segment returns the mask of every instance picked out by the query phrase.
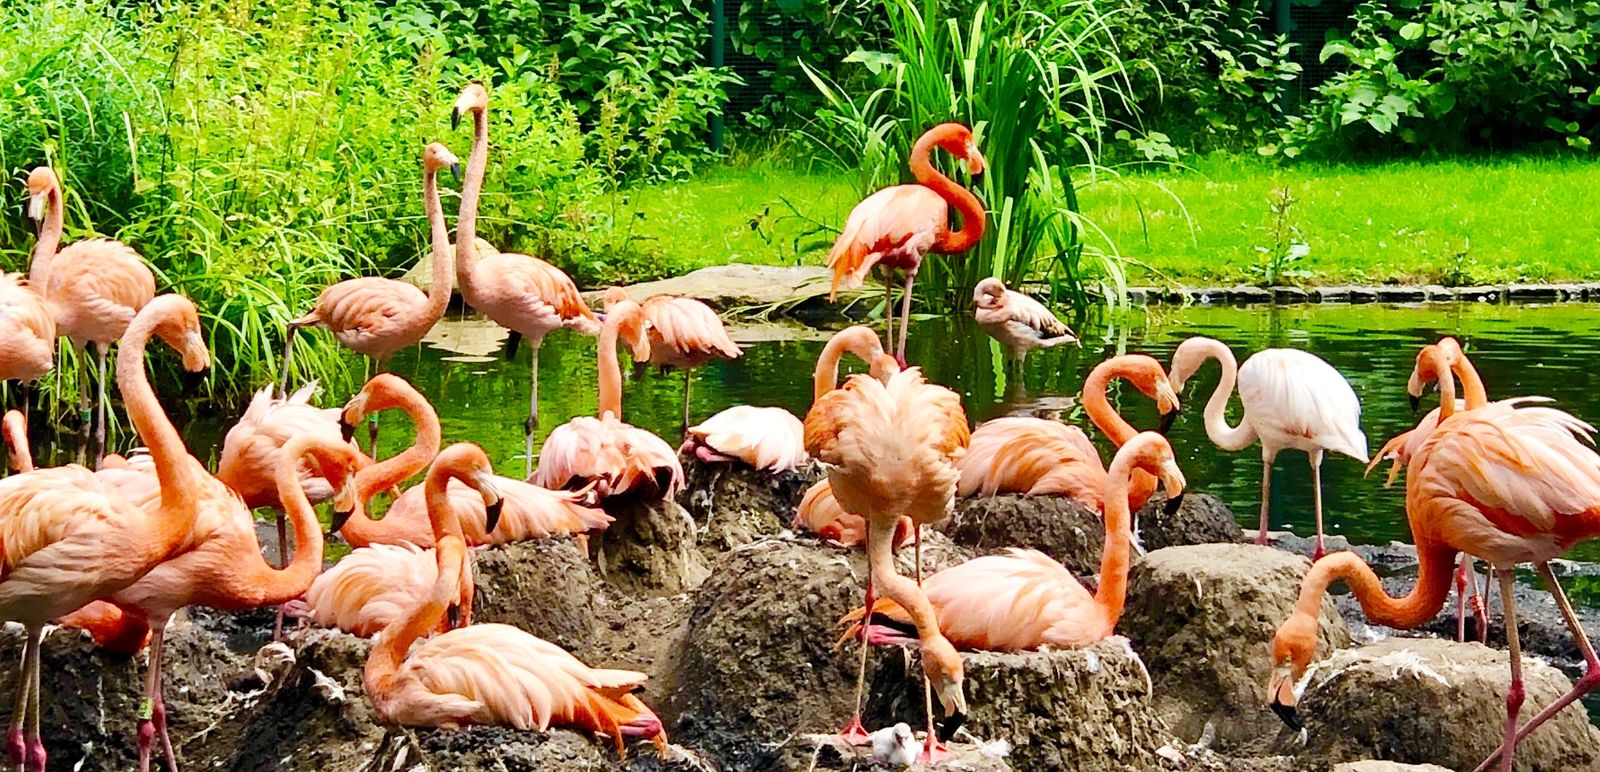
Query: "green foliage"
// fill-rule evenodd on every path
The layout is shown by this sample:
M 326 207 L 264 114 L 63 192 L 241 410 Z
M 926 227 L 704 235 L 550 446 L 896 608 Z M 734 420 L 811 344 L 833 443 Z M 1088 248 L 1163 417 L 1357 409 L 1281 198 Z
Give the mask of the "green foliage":
M 823 104 L 804 72 L 807 65 L 831 78 L 840 79 L 847 91 L 869 88 L 870 72 L 848 66 L 847 58 L 856 50 L 879 48 L 888 35 L 888 25 L 877 0 L 746 0 L 739 8 L 737 17 L 729 20 L 730 41 L 735 49 L 760 61 L 767 91 L 760 104 L 745 119 L 754 127 L 763 129 L 807 115 Z
M 1255 246 L 1260 261 L 1249 269 L 1262 286 L 1270 287 L 1290 283 L 1294 283 L 1311 278 L 1311 272 L 1292 267 L 1310 255 L 1310 248 L 1304 240 L 1296 224 L 1294 207 L 1297 201 L 1289 187 L 1279 187 L 1270 192 L 1269 207 L 1271 219 L 1268 229 L 1269 244 Z
M 1346 69 L 1318 88 L 1318 94 L 1303 118 L 1291 122 L 1286 149 L 1291 153 L 1300 149 L 1367 151 L 1398 146 L 1446 150 L 1515 146 L 1542 143 L 1587 149 L 1600 131 L 1600 70 L 1600 2 L 1561 0 L 1368 0 L 1356 9 L 1352 33 L 1323 46 L 1322 60 L 1345 60 Z

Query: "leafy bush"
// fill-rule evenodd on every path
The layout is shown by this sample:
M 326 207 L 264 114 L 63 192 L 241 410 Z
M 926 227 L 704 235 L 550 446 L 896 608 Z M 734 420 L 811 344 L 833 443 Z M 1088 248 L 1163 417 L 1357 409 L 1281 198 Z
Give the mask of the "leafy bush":
M 1587 149 L 1600 131 L 1596 108 L 1600 103 L 1600 2 L 1589 0 L 1369 0 L 1357 8 L 1349 36 L 1327 42 L 1321 53 L 1323 60 L 1343 59 L 1347 69 L 1320 86 L 1304 117 L 1290 123 L 1286 151 L 1292 154 L 1302 149 L 1374 151 L 1399 145 L 1449 151 L 1482 148 L 1502 148 L 1543 143 Z

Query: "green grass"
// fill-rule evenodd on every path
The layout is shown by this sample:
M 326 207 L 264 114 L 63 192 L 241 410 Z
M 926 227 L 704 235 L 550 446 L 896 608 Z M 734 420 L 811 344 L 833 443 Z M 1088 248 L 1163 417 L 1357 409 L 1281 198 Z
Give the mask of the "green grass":
M 1503 281 L 1556 281 L 1600 278 L 1600 162 L 1577 159 L 1515 158 L 1500 160 L 1280 166 L 1250 158 L 1203 159 L 1188 169 L 1097 180 L 1082 190 L 1084 215 L 1103 229 L 1123 256 L 1137 264 L 1129 269 L 1131 284 L 1208 284 L 1258 281 L 1259 248 L 1272 244 L 1271 191 L 1287 186 L 1295 200 L 1288 221 L 1311 251 L 1288 269 L 1307 273 L 1297 283 L 1320 284 L 1400 282 L 1466 284 Z M 792 216 L 785 199 L 807 218 L 837 228 L 860 195 L 855 176 L 755 164 L 720 168 L 689 181 L 634 190 L 629 203 L 644 214 L 638 231 L 653 240 L 671 264 L 687 268 L 730 262 L 777 264 L 820 263 L 830 238 L 802 238 L 812 224 Z

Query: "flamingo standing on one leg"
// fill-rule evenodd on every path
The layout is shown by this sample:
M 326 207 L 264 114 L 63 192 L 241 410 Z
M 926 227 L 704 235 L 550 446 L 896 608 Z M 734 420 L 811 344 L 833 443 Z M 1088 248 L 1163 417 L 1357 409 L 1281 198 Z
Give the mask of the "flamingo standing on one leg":
M 488 459 L 480 448 L 463 442 L 439 453 L 424 483 L 430 517 L 439 524 L 437 582 L 427 600 L 383 629 L 376 639 L 364 671 L 365 689 L 382 723 L 397 726 L 455 728 L 470 725 L 505 725 L 521 730 L 546 729 L 553 725 L 571 726 L 613 736 L 621 754 L 625 737 L 653 738 L 663 750 L 666 740 L 659 720 L 635 695 L 648 678 L 642 673 L 591 668 L 557 646 L 506 624 L 481 624 L 447 631 L 411 647 L 424 635 L 438 628 L 460 593 L 456 585 L 465 567 L 466 548 L 452 523 L 455 509 L 446 503 L 447 481 L 458 480 L 480 493 L 487 508 L 498 500 Z
M 480 83 L 471 83 L 460 93 L 452 113 L 453 126 L 468 112 L 473 116 L 474 138 L 462 192 L 457 225 L 456 262 L 457 282 L 466 303 L 512 333 L 508 346 L 508 358 L 514 356 L 518 339 L 525 337 L 531 350 L 530 400 L 525 443 L 525 473 L 531 477 L 534 466 L 534 431 L 538 422 L 538 355 L 544 336 L 560 328 L 574 329 L 586 335 L 596 335 L 600 329 L 599 321 L 583 300 L 575 284 L 564 272 L 547 262 L 531 256 L 494 251 L 480 258 L 476 229 L 479 199 L 486 169 L 488 145 L 488 93 Z
M 145 442 L 157 455 L 158 472 L 164 480 L 159 501 L 151 507 L 136 506 L 117 489 L 81 466 L 72 465 L 12 475 L 0 481 L 0 542 L 6 546 L 0 564 L 0 619 L 21 622 L 29 631 L 6 745 L 12 764 L 43 772 L 47 759 L 39 733 L 39 649 L 44 623 L 133 584 L 174 551 L 188 546 L 197 516 L 196 493 L 185 483 L 185 462 L 198 466 L 185 455 L 180 460 L 167 453 L 179 436 L 164 419 L 144 376 L 142 353 L 152 332 L 182 352 L 186 370 L 203 370 L 210 362 L 193 304 L 176 296 L 165 296 L 146 305 L 124 331 L 117 372 L 126 405 Z
M 925 706 L 929 723 L 924 758 L 931 761 L 940 754 L 940 743 L 963 720 L 966 708 L 962 686 L 963 664 L 955 649 L 939 630 L 934 612 L 918 586 L 895 572 L 892 555 L 894 535 L 901 517 L 910 517 L 919 533 L 923 524 L 942 522 L 950 512 L 959 475 L 955 463 L 968 444 L 970 433 L 959 396 L 952 390 L 925 382 L 918 367 L 901 371 L 891 362 L 885 362 L 883 380 L 864 374 L 853 375 L 844 386 L 821 396 L 808 413 L 805 424 L 807 449 L 827 466 L 833 493 L 845 510 L 867 517 L 869 573 L 871 577 L 864 605 L 870 615 L 876 590 L 909 610 L 918 630 L 925 676 Z M 859 720 L 866 656 L 864 638 L 858 673 L 856 712 L 844 734 L 857 742 L 863 734 Z M 937 693 L 949 722 L 943 739 L 935 726 L 930 688 Z M 921 578 L 920 537 L 916 563 L 918 583 Z
M 692 381 L 692 370 L 715 358 L 735 359 L 742 355 L 742 350 L 730 337 L 720 317 L 706 303 L 690 298 L 658 294 L 640 304 L 646 321 L 650 346 L 647 356 L 635 351 L 636 361 L 646 361 L 664 371 L 675 368 L 682 369 L 685 374 L 683 428 L 688 431 L 690 419 L 690 388 Z M 605 306 L 630 299 L 626 290 L 620 287 L 610 287 L 604 295 Z
M 18 380 L 22 382 L 23 398 L 22 411 L 25 415 L 29 409 L 29 396 L 33 384 L 53 367 L 57 327 L 49 306 L 41 295 L 20 274 L 0 273 L 0 381 Z
M 1227 345 L 1209 338 L 1193 337 L 1181 343 L 1172 356 L 1170 380 L 1178 392 L 1207 359 L 1217 359 L 1222 369 L 1221 380 L 1204 408 L 1205 429 L 1212 442 L 1224 450 L 1239 451 L 1259 439 L 1262 447 L 1263 473 L 1260 525 L 1256 544 L 1266 544 L 1269 516 L 1272 465 L 1279 451 L 1289 448 L 1306 451 L 1312 471 L 1316 534 L 1314 558 L 1325 554 L 1320 469 L 1325 451 L 1339 452 L 1367 464 L 1367 441 L 1359 425 L 1360 403 L 1350 385 L 1338 371 L 1319 357 L 1296 349 L 1266 349 L 1252 356 L 1239 366 Z M 1237 427 L 1228 427 L 1224 413 L 1236 383 L 1245 413 Z
M 1121 446 L 1112 462 L 1105 520 L 1106 533 L 1097 590 L 1091 594 L 1062 565 L 1038 551 L 1014 549 L 1006 554 L 983 556 L 932 575 L 923 588 L 936 614 L 941 632 L 958 648 L 1009 651 L 1031 650 L 1043 646 L 1065 648 L 1086 646 L 1113 635 L 1125 602 L 1131 551 L 1131 515 L 1127 494 L 1136 469 L 1161 478 L 1167 491 L 1166 510 L 1175 513 L 1186 482 L 1163 436 L 1146 431 Z M 877 645 L 908 645 L 914 641 L 910 615 L 891 600 L 880 600 L 867 623 L 867 637 Z M 841 621 L 855 623 L 845 638 L 859 634 L 865 611 L 857 608 Z
M 450 243 L 437 185 L 438 171 L 448 168 L 459 179 L 461 172 L 458 160 L 443 144 L 431 142 L 422 153 L 424 206 L 429 223 L 432 265 L 427 293 L 404 281 L 375 277 L 363 277 L 342 281 L 324 289 L 311 312 L 287 324 L 281 391 L 287 396 L 292 364 L 292 348 L 296 330 L 308 326 L 325 326 L 340 344 L 370 359 L 380 373 L 391 355 L 418 343 L 442 317 L 452 296 Z M 369 427 L 371 452 L 376 454 L 377 423 Z
M 1009 289 L 998 278 L 988 278 L 979 282 L 974 289 L 975 319 L 983 330 L 1007 349 L 1020 367 L 1031 350 L 1079 342 L 1070 328 L 1058 318 L 1042 303 L 1026 295 Z
M 908 161 L 916 183 L 888 187 L 867 197 L 852 210 L 826 264 L 834 271 L 833 289 L 858 287 L 875 266 L 884 270 L 886 345 L 895 345 L 890 297 L 893 270 L 901 270 L 905 276 L 901 302 L 900 335 L 895 354 L 903 366 L 913 282 L 925 253 L 957 254 L 970 250 L 982 239 L 987 216 L 980 200 L 933 167 L 930 156 L 936 146 L 965 161 L 969 175 L 981 174 L 987 165 L 976 145 L 971 130 L 959 123 L 946 123 L 932 127 L 916 141 Z M 949 210 L 953 207 L 962 217 L 961 229 L 950 231 Z
M 96 446 L 94 456 L 97 463 L 104 452 L 107 414 L 108 351 L 111 344 L 120 338 L 133 318 L 155 295 L 154 275 L 139 254 L 121 241 L 106 239 L 81 240 L 57 252 L 63 229 L 63 200 L 59 179 L 52 168 L 41 166 L 31 172 L 26 183 L 30 198 L 30 215 L 42 222 L 29 273 L 29 285 L 44 298 L 52 312 L 59 335 L 68 338 L 76 349 L 83 351 L 93 343 L 98 361 L 98 399 L 91 417 L 86 378 L 79 377 L 79 403 L 85 431 L 78 453 L 80 463 L 86 459 L 86 440 L 92 423 Z

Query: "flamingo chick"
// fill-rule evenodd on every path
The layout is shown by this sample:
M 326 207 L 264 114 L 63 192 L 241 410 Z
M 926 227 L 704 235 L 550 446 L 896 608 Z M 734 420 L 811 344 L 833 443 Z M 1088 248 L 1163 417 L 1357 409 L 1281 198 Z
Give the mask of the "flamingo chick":
M 980 327 L 992 338 L 1002 344 L 1021 365 L 1031 350 L 1079 342 L 1072 331 L 1043 304 L 1029 296 L 1009 289 L 998 278 L 988 278 L 979 282 L 974 289 L 975 318 Z

